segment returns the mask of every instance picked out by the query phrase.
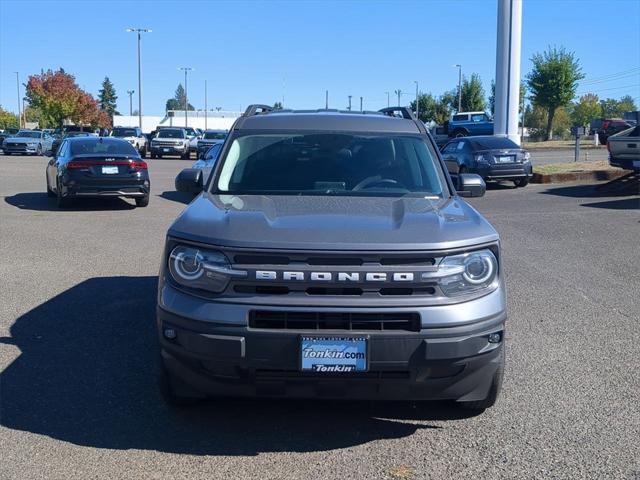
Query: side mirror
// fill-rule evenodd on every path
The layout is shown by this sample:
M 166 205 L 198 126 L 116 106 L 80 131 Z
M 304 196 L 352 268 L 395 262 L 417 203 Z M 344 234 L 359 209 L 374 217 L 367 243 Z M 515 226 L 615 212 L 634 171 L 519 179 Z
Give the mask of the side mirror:
M 196 194 L 201 192 L 203 187 L 203 178 L 201 169 L 187 168 L 189 169 L 183 169 L 178 175 L 175 180 L 175 187 L 177 191 Z
M 485 193 L 486 189 L 486 185 L 482 177 L 476 174 L 458 174 L 458 184 L 457 191 L 459 196 L 466 197 L 482 197 Z

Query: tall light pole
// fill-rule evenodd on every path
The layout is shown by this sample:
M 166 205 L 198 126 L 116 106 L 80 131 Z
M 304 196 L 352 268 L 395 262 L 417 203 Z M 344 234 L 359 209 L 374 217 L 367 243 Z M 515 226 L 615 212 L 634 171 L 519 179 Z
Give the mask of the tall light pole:
M 363 98 L 364 97 L 360 96 L 360 111 L 363 112 Z
M 13 72 L 17 75 L 16 76 L 17 97 L 18 110 L 19 128 L 22 128 L 22 119 L 20 94 L 19 79 L 19 72 Z
M 391 107 L 390 106 L 390 93 L 389 91 L 387 91 L 383 93 L 386 93 L 387 97 L 387 108 Z
M 348 111 L 351 111 L 352 107 L 352 95 L 348 95 Z
M 187 113 L 188 107 L 188 93 L 187 80 L 187 76 L 188 72 L 194 70 L 190 67 L 179 67 L 179 71 L 180 70 L 184 71 L 185 79 L 185 98 L 184 102 L 185 118 L 185 127 L 189 126 L 188 125 L 188 117 Z
M 138 72 L 138 106 L 139 126 L 142 130 L 142 99 L 141 76 L 141 33 L 150 33 L 153 31 L 151 29 L 137 28 L 129 28 L 125 31 L 137 33 L 137 50 Z
M 461 64 L 457 64 L 453 66 L 459 68 L 459 72 L 458 91 L 458 112 L 462 111 L 461 110 L 461 106 L 462 92 L 461 87 L 462 83 Z
M 398 106 L 402 105 L 401 104 L 401 99 L 400 99 L 402 92 L 399 88 L 398 90 L 395 90 L 394 92 L 397 96 L 398 102 Z
M 419 118 L 419 86 L 418 81 L 414 81 L 414 82 L 416 86 L 416 97 L 415 95 L 416 101 L 416 118 Z
M 130 105 L 130 116 L 132 116 L 132 96 L 135 91 L 133 90 L 127 90 L 127 94 L 129 95 Z
M 204 107 L 205 113 L 205 130 L 207 130 L 207 119 L 208 115 L 207 110 L 207 81 L 205 78 L 204 83 L 204 91 L 205 97 L 204 95 L 205 109 Z
M 329 95 L 329 91 L 327 89 L 325 92 L 325 109 L 328 110 Z

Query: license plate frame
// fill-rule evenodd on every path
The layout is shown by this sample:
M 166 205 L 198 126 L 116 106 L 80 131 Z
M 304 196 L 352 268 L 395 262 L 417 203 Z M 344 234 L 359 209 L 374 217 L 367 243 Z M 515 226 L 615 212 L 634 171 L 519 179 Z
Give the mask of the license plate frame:
M 298 358 L 300 371 L 306 373 L 326 374 L 355 373 L 360 373 L 369 371 L 370 351 L 370 339 L 368 335 L 338 335 L 304 334 L 299 336 L 299 347 Z M 356 358 L 344 358 L 307 356 L 304 351 L 308 349 L 313 352 L 340 352 L 357 354 Z
M 169 148 L 163 148 L 163 152 L 166 153 L 168 153 L 172 150 Z
M 120 173 L 119 172 L 118 166 L 102 166 L 101 171 L 102 174 L 112 175 Z
M 515 161 L 514 156 L 510 155 L 504 155 L 500 156 L 496 156 L 496 159 L 497 163 L 503 164 L 506 163 L 514 163 Z

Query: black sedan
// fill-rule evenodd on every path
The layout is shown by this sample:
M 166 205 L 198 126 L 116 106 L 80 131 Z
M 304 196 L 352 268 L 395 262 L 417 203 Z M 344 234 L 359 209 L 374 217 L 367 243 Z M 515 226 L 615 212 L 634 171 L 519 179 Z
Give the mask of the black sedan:
M 144 207 L 148 205 L 150 193 L 150 182 L 146 163 L 132 145 L 124 140 L 107 137 L 75 137 L 64 139 L 58 150 L 50 160 L 46 168 L 46 192 L 51 197 L 55 197 L 60 208 L 66 207 L 72 198 L 89 197 L 117 197 L 134 198 L 137 206 Z
M 441 152 L 450 174 L 456 176 L 463 173 L 474 173 L 478 174 L 487 181 L 511 180 L 518 187 L 523 187 L 527 185 L 532 175 L 532 166 L 529 153 L 508 138 L 492 136 L 475 136 L 469 137 L 455 138 L 442 147 Z

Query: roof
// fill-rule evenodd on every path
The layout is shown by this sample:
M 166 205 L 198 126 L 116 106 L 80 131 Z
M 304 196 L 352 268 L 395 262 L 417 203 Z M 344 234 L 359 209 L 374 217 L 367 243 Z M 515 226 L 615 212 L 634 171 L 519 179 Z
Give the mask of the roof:
M 408 118 L 403 118 L 378 112 L 340 111 L 332 110 L 297 111 L 284 110 L 259 113 L 241 117 L 237 122 L 234 128 L 238 130 L 292 130 L 367 132 L 392 133 L 420 134 L 421 132 L 415 120 Z

